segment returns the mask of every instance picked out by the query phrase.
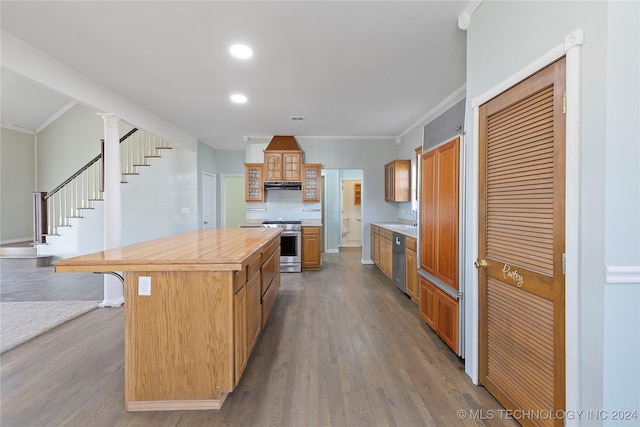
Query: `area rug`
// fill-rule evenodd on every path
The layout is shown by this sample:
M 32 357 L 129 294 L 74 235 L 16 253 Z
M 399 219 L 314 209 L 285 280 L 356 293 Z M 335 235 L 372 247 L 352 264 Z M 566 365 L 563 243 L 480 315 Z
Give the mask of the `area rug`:
M 35 302 L 0 302 L 0 353 L 7 351 L 45 332 L 98 307 L 98 301 L 39 301 Z

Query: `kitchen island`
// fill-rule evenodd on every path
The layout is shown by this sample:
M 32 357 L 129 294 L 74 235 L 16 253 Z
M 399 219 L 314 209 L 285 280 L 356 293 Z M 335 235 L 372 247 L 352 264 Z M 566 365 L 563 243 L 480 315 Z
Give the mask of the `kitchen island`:
M 58 261 L 55 272 L 123 272 L 125 311 L 125 410 L 130 411 L 185 410 L 194 409 L 220 409 L 227 395 L 238 384 L 252 350 L 272 308 L 280 282 L 279 263 L 281 229 L 239 229 L 206 229 Z

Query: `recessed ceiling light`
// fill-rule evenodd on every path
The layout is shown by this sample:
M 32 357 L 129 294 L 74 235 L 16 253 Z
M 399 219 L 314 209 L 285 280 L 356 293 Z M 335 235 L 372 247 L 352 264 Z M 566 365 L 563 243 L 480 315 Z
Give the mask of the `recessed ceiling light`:
M 230 97 L 231 101 L 235 103 L 245 103 L 247 102 L 247 98 L 245 95 L 239 94 L 232 94 Z
M 239 44 L 237 44 L 230 47 L 230 53 L 235 57 L 241 59 L 245 59 L 250 58 L 253 54 L 253 53 L 252 49 L 245 45 Z

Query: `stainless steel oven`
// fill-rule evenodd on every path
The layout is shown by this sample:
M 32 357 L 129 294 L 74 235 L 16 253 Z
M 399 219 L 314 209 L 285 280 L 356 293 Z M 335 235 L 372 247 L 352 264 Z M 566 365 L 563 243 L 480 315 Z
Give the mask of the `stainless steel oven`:
M 300 221 L 279 221 L 263 221 L 262 226 L 266 228 L 282 228 L 281 241 L 280 272 L 301 272 L 301 225 Z

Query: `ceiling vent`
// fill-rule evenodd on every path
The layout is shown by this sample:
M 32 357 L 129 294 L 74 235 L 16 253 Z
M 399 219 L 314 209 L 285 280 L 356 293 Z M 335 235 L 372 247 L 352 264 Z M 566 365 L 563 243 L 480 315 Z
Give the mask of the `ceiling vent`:
M 304 121 L 305 119 L 305 117 L 303 116 L 290 116 L 290 120 L 295 122 L 300 121 Z

